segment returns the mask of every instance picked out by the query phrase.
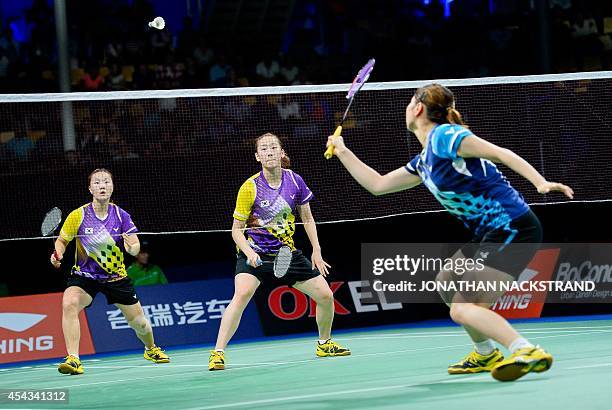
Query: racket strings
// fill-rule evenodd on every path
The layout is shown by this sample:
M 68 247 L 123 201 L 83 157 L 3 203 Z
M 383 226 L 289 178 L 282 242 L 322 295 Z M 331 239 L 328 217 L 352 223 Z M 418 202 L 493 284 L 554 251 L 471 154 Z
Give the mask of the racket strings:
M 49 211 L 46 215 L 42 223 L 41 228 L 41 232 L 43 236 L 47 236 L 54 232 L 60 224 L 62 216 L 62 213 L 60 209 L 56 207 Z
M 284 247 L 279 250 L 279 252 L 274 262 L 274 272 L 275 276 L 280 277 L 284 276 L 287 272 L 291 264 L 292 260 L 292 253 L 290 247 Z

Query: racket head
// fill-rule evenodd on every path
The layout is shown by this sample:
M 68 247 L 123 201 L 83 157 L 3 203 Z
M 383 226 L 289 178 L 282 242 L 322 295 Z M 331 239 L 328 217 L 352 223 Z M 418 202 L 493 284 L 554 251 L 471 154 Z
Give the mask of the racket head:
M 59 225 L 62 219 L 62 211 L 58 207 L 54 207 L 46 214 L 41 225 L 41 232 L 42 236 L 47 236 L 52 235 Z
M 292 256 L 293 256 L 291 248 L 288 246 L 284 246 L 280 248 L 280 249 L 274 261 L 273 270 L 274 275 L 278 278 L 284 277 L 288 271 L 292 261 Z
M 351 99 L 358 92 L 368 79 L 374 67 L 375 63 L 375 59 L 370 59 L 359 71 L 352 83 L 346 96 L 347 99 Z

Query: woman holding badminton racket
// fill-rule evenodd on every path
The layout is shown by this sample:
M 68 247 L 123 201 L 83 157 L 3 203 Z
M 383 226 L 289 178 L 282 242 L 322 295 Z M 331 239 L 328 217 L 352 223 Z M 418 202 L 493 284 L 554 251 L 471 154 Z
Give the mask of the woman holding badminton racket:
M 417 90 L 406 109 L 406 124 L 408 129 L 415 134 L 424 149 L 407 164 L 385 175 L 381 175 L 361 161 L 345 145 L 341 136 L 330 136 L 327 144 L 356 181 L 375 196 L 408 189 L 423 183 L 449 212 L 464 222 L 474 235 L 472 244 L 461 249 L 453 258 L 482 257 L 486 270 L 463 275 L 477 280 L 514 281 L 532 259 L 542 239 L 540 222 L 521 196 L 506 180 L 494 163 L 502 163 L 531 182 L 540 194 L 558 191 L 572 199 L 573 189 L 559 183 L 549 182 L 528 163 L 510 150 L 499 147 L 476 136 L 467 128 L 455 106 L 454 94 L 447 88 L 435 83 Z M 519 334 L 503 317 L 488 309 L 500 294 L 476 297 L 458 292 L 441 296 L 450 307 L 450 317 L 457 323 L 463 326 L 473 341 L 476 349 L 459 362 L 448 367 L 449 374 L 460 374 L 490 371 L 496 380 L 507 381 L 515 380 L 530 372 L 544 372 L 552 366 L 552 356 L 541 348 L 533 345 Z M 436 276 L 438 281 L 449 281 L 461 279 L 456 273 L 443 271 Z M 510 350 L 511 356 L 506 360 L 492 342 L 497 342 Z
M 112 173 L 105 169 L 96 169 L 89 176 L 89 190 L 93 197 L 92 202 L 82 206 L 70 213 L 63 225 L 59 236 L 55 243 L 55 250 L 51 256 L 51 263 L 58 269 L 69 242 L 76 238 L 76 259 L 63 296 L 63 311 L 62 324 L 68 355 L 58 369 L 60 373 L 76 375 L 84 372 L 78 353 L 80 336 L 79 313 L 90 305 L 98 292 L 103 293 L 109 304 L 115 304 L 122 312 L 128 323 L 145 346 L 144 358 L 157 363 L 169 363 L 169 358 L 162 349 L 155 345 L 151 324 L 145 316 L 131 280 L 127 275 L 124 263 L 124 251 L 134 256 L 138 254 L 140 246 L 136 227 L 128 213 L 109 201 L 114 190 Z
M 319 340 L 316 347 L 316 355 L 320 357 L 350 355 L 350 350 L 331 340 L 331 330 L 334 312 L 334 302 L 333 293 L 325 279 L 329 266 L 322 258 L 316 227 L 309 203 L 314 196 L 299 174 L 287 169 L 290 162 L 282 147 L 280 139 L 275 134 L 267 133 L 256 139 L 256 160 L 261 163 L 262 170 L 248 179 L 240 188 L 233 217 L 232 236 L 238 248 L 234 295 L 222 318 L 215 349 L 210 351 L 209 370 L 223 370 L 225 366 L 224 350 L 237 328 L 244 310 L 262 281 L 273 280 L 292 286 L 312 298 L 317 303 L 316 318 L 319 334 Z M 296 210 L 304 224 L 304 228 L 312 246 L 313 252 L 311 262 L 294 246 L 295 218 Z

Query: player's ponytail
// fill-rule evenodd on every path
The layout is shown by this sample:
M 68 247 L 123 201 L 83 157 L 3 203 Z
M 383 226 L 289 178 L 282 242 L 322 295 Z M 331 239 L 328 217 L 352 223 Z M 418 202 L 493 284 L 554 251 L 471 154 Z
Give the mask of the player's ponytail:
M 454 108 L 452 106 L 448 108 L 447 119 L 449 123 L 453 124 L 457 124 L 467 128 L 467 125 L 464 121 L 459 111 Z
M 455 108 L 455 101 L 454 94 L 446 87 L 436 83 L 419 88 L 415 94 L 415 98 L 425 106 L 427 110 L 427 118 L 431 121 L 438 124 L 444 124 L 446 123 L 457 124 L 467 128 L 467 125 L 464 121 L 460 113 Z
M 281 157 L 281 167 L 285 169 L 289 169 L 290 167 L 290 159 L 285 153 L 285 155 Z

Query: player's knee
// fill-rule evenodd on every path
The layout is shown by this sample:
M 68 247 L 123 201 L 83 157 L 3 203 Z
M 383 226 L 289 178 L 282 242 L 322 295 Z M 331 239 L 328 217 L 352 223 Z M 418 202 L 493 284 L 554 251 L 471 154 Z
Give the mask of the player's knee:
M 62 303 L 62 307 L 64 312 L 74 313 L 79 311 L 80 307 L 79 298 L 78 296 L 64 296 L 63 299 Z
M 140 315 L 129 321 L 128 322 L 128 323 L 136 332 L 141 333 L 146 333 L 150 327 L 149 321 L 147 319 L 144 315 Z
M 450 311 L 450 315 L 452 320 L 456 323 L 461 325 L 465 324 L 466 316 L 468 308 L 467 303 L 456 303 L 456 302 L 451 304 Z
M 232 302 L 238 307 L 244 307 L 248 304 L 251 299 L 253 295 L 253 292 L 247 289 L 236 289 L 234 295 Z
M 333 304 L 334 297 L 332 292 L 331 289 L 326 289 L 318 294 L 316 299 L 316 303 L 320 305 L 328 305 Z
M 435 276 L 435 281 L 439 283 L 446 283 L 451 280 L 452 272 L 446 271 L 441 271 Z M 452 297 L 455 292 L 449 292 L 444 290 L 444 287 L 440 286 L 438 292 L 444 302 L 449 306 L 452 301 Z
M 435 280 L 438 282 L 446 282 L 450 280 L 452 272 L 444 270 L 442 270 L 436 275 Z

